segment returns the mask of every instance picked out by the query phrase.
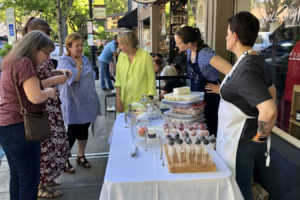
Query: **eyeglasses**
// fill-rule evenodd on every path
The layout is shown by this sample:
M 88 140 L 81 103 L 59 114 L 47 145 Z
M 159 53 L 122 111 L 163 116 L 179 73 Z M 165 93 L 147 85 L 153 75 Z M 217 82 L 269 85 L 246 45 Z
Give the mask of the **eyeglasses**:
M 44 50 L 40 50 L 47 56 L 50 56 L 51 51 L 50 53 Z

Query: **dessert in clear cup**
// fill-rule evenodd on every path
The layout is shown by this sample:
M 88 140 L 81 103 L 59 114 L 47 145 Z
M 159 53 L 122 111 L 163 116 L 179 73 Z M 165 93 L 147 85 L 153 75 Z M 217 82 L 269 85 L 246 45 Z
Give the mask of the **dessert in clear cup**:
M 157 135 L 155 130 L 149 129 L 148 133 L 147 134 L 148 138 L 152 138 L 150 139 L 156 138 L 156 134 Z

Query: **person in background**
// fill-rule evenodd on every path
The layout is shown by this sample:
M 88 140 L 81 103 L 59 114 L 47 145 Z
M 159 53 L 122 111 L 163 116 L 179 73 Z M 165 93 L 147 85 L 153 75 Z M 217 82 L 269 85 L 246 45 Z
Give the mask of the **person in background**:
M 117 48 L 118 44 L 117 35 L 115 35 L 114 38 L 114 40 L 106 44 L 99 57 L 98 58 L 100 65 L 100 77 L 101 87 L 103 91 L 107 91 L 109 89 L 111 90 L 115 89 L 114 88 L 111 80 L 109 68 L 110 62 L 114 61 L 113 60 L 113 57 L 117 57 L 118 56 L 117 52 Z M 106 85 L 107 82 L 108 88 L 108 89 L 107 89 Z M 106 79 L 106 83 L 105 82 Z
M 137 102 L 141 99 L 143 94 L 153 97 L 156 93 L 155 80 L 155 74 L 153 65 L 153 61 L 151 55 L 146 51 L 138 47 L 138 39 L 136 35 L 133 31 L 129 31 L 123 33 L 118 36 L 119 47 L 122 51 L 119 56 L 117 64 L 116 75 L 116 81 L 115 85 L 116 89 L 116 101 L 117 111 L 121 113 L 127 111 L 130 103 Z
M 206 123 L 208 127 L 209 133 L 216 136 L 217 131 L 218 117 L 218 110 L 219 102 L 220 98 L 218 94 L 212 93 L 208 93 L 204 86 L 208 83 L 218 84 L 218 74 L 217 69 L 224 73 L 228 73 L 232 66 L 228 62 L 217 56 L 213 50 L 205 44 L 201 37 L 200 30 L 189 26 L 185 26 L 176 31 L 175 36 L 176 47 L 177 46 L 180 52 L 187 51 L 188 65 L 187 69 L 189 77 L 191 81 L 191 91 L 196 91 L 205 92 L 204 100 L 206 103 L 204 114 L 206 119 Z M 217 67 L 222 65 L 222 67 L 216 69 L 213 66 Z
M 176 78 L 177 79 L 164 80 L 165 83 L 163 88 L 162 89 L 160 98 L 162 99 L 165 93 L 166 94 L 172 92 L 173 92 L 173 88 L 182 87 L 183 85 L 180 79 Z M 164 77 L 165 76 L 178 76 L 178 74 L 173 66 L 165 66 L 163 70 Z
M 93 68 L 88 60 L 85 56 L 82 56 L 83 48 L 83 37 L 77 33 L 73 33 L 68 35 L 65 42 L 67 51 L 59 60 L 57 69 L 67 69 L 71 71 L 71 77 L 64 84 L 59 86 L 60 96 L 62 103 L 62 111 L 65 124 L 68 126 L 67 133 L 69 141 L 70 149 L 72 148 L 77 138 L 78 146 L 78 152 L 76 160 L 77 164 L 85 168 L 90 168 L 91 166 L 85 157 L 85 150 L 88 138 L 88 130 L 90 123 L 94 121 L 100 112 L 100 103 L 98 95 L 96 91 L 95 83 L 96 75 Z M 65 166 L 69 169 L 73 168 L 68 159 Z
M 156 77 L 157 76 L 162 76 L 163 67 L 163 63 L 162 63 L 161 59 L 157 58 L 153 58 L 153 64 Z
M 181 75 L 182 75 L 182 69 L 180 65 L 178 64 L 171 64 L 171 66 L 173 66 L 178 76 Z
M 157 76 L 163 76 L 163 64 L 161 60 L 162 59 L 156 58 L 153 59 L 153 64 L 156 77 Z M 163 82 L 160 80 L 156 80 L 156 87 L 158 90 L 160 85 L 160 88 L 163 88 Z
M 75 169 L 66 168 L 65 164 L 68 159 L 71 155 L 67 136 L 63 120 L 61 107 L 61 102 L 59 98 L 54 99 L 49 99 L 45 102 L 46 106 L 46 111 L 49 117 L 49 123 L 51 128 L 52 134 L 51 138 L 47 139 L 41 143 L 41 164 L 40 171 L 41 175 L 39 188 L 38 195 L 39 198 L 55 198 L 61 196 L 63 192 L 53 189 L 52 191 L 45 186 L 56 186 L 62 184 L 56 180 L 65 170 L 70 173 L 74 173 Z M 57 93 L 58 98 L 58 91 L 57 84 L 64 84 L 67 79 L 71 77 L 71 71 L 63 69 L 58 70 L 54 70 L 53 66 L 50 59 L 47 60 L 41 65 L 37 68 L 38 75 L 44 88 L 49 87 L 54 88 Z M 33 17 L 28 20 L 22 32 L 24 35 L 34 30 L 38 30 L 43 32 L 50 37 L 51 29 L 45 20 L 41 18 L 35 18 Z
M 252 48 L 257 37 L 260 26 L 257 18 L 248 12 L 239 12 L 228 20 L 229 25 L 227 30 L 226 45 L 227 49 L 236 55 L 238 59 L 231 71 L 226 76 L 222 82 L 220 90 L 221 99 L 219 109 L 219 118 L 218 127 L 217 142 L 216 147 L 219 154 L 236 177 L 237 182 L 245 200 L 253 200 L 251 185 L 255 163 L 260 161 L 258 159 L 267 156 L 266 163 L 267 167 L 270 161 L 269 152 L 266 141 L 270 142 L 269 135 L 274 125 L 277 116 L 277 112 L 275 102 L 272 96 L 275 96 L 275 87 L 271 79 L 270 70 L 261 56 L 256 52 Z
M 162 65 L 164 64 L 163 60 L 163 56 L 159 53 L 154 53 L 152 54 L 153 60 L 158 59 L 161 61 Z
M 37 71 L 38 67 L 48 60 L 50 53 L 55 49 L 54 44 L 47 35 L 39 31 L 32 31 L 23 37 L 12 49 L 5 57 L 1 67 L 2 71 L 0 79 L 0 143 L 6 154 L 10 170 L 10 199 L 17 200 L 17 199 L 32 200 L 37 199 L 38 187 L 40 179 L 40 169 L 41 143 L 38 141 L 26 141 L 23 117 L 20 112 L 20 107 L 12 75 L 12 68 L 14 68 L 14 74 L 16 78 L 16 82 L 24 108 L 31 113 L 39 114 L 43 113 L 45 106 L 44 102 L 49 98 L 53 99 L 58 98 L 54 88 L 43 88 L 40 82 Z

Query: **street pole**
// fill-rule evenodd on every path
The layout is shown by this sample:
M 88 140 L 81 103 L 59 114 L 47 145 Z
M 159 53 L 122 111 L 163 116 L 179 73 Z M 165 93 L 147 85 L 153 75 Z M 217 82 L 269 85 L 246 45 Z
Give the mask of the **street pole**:
M 98 78 L 98 74 L 97 72 L 99 71 L 97 65 L 96 67 L 95 54 L 95 47 L 93 46 L 91 46 L 91 53 L 90 51 L 91 55 L 91 60 L 92 58 L 91 62 L 93 67 L 96 72 Z M 93 20 L 93 15 L 92 4 L 93 0 L 89 0 L 89 16 L 90 20 Z

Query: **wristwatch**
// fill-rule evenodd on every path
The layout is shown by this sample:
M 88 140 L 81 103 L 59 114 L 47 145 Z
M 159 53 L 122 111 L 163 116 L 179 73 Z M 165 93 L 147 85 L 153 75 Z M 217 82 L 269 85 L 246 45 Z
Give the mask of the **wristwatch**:
M 267 137 L 262 136 L 258 134 L 256 134 L 256 138 L 259 140 L 257 141 L 264 142 L 267 140 Z

